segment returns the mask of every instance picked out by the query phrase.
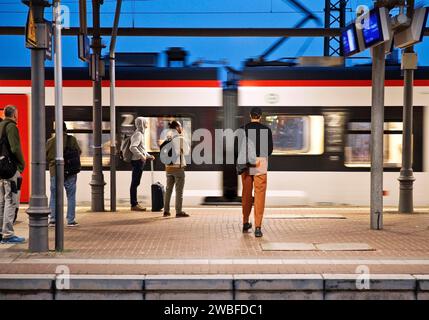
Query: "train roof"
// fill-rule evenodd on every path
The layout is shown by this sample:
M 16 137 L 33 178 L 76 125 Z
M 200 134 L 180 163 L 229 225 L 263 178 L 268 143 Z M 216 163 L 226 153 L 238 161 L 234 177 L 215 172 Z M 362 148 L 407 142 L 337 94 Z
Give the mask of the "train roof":
M 132 66 L 134 67 L 116 67 L 116 79 L 119 80 L 218 80 L 219 78 L 218 68 L 208 67 L 209 68 L 201 67 L 170 68 L 138 67 Z M 0 67 L 0 80 L 31 80 L 31 67 Z M 90 80 L 88 67 L 63 67 L 63 80 Z M 46 80 L 54 80 L 54 68 L 50 67 L 46 69 Z M 102 79 L 109 80 L 109 75 L 106 67 L 106 76 Z
M 241 79 L 244 80 L 370 80 L 372 75 L 371 66 L 356 66 L 352 67 L 249 67 L 244 69 Z M 386 79 L 391 80 L 402 80 L 403 76 L 401 72 L 400 66 L 386 66 Z M 415 79 L 429 79 L 429 67 L 427 66 L 417 68 L 415 75 Z

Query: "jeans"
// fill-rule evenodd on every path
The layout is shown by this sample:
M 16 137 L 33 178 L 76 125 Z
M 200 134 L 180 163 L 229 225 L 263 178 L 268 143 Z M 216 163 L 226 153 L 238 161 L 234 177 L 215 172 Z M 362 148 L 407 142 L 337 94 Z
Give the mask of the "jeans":
M 176 196 L 175 203 L 176 214 L 181 213 L 182 211 L 183 196 L 183 192 L 185 181 L 185 172 L 184 168 L 183 168 L 167 173 L 166 172 L 167 182 L 164 205 L 164 212 L 170 212 L 170 201 L 173 189 L 175 185 Z
M 14 232 L 13 223 L 16 211 L 18 207 L 18 194 L 17 181 L 20 174 L 17 170 L 15 175 L 10 179 L 4 180 L 0 180 L 0 232 L 4 239 L 14 236 Z
M 145 162 L 141 160 L 133 160 L 131 161 L 132 169 L 132 179 L 130 189 L 130 202 L 132 208 L 138 204 L 137 197 L 137 189 L 140 184 Z
M 76 200 L 76 190 L 77 174 L 67 177 L 64 181 L 64 186 L 66 191 L 67 201 L 67 222 L 72 224 L 75 220 Z M 55 177 L 50 177 L 50 189 L 51 193 L 50 198 L 50 204 L 49 204 L 51 212 L 50 218 L 50 222 L 56 222 L 56 213 L 55 209 L 56 203 L 56 186 Z

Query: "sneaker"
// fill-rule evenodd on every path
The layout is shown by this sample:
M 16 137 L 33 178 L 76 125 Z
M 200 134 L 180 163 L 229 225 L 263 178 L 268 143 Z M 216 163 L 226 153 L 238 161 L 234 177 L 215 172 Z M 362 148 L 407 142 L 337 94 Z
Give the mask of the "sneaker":
M 184 212 L 181 212 L 176 214 L 176 218 L 189 217 L 190 217 L 190 215 Z
M 141 206 L 142 205 L 138 204 L 136 205 L 131 207 L 131 211 L 146 211 L 146 208 Z
M 249 223 L 244 223 L 243 226 L 243 233 L 247 233 L 252 227 L 252 223 L 251 223 L 247 222 Z
M 5 244 L 17 244 L 26 242 L 24 237 L 13 236 L 9 238 L 3 238 L 2 242 L 0 243 Z
M 171 216 L 171 213 L 169 212 L 164 212 L 163 215 L 163 217 L 167 217 Z
M 261 227 L 256 227 L 255 230 L 255 237 L 262 237 L 263 235 L 262 230 L 261 232 Z
M 72 222 L 67 224 L 67 227 L 76 227 L 80 225 L 75 221 Z
M 55 222 L 49 222 L 48 226 L 51 227 L 55 227 Z

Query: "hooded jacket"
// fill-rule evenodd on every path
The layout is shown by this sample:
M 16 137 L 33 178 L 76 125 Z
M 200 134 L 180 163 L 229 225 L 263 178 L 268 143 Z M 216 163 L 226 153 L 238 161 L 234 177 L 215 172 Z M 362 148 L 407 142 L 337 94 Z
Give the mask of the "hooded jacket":
M 137 117 L 135 121 L 136 130 L 135 131 L 131 137 L 130 150 L 131 151 L 133 155 L 131 160 L 139 160 L 144 159 L 151 155 L 146 151 L 145 146 L 145 126 L 147 126 L 147 121 L 148 120 L 143 117 Z

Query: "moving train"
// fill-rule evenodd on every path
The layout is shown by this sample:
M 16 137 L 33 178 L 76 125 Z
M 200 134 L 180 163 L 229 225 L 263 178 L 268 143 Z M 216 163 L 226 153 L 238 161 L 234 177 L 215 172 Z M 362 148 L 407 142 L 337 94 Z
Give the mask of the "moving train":
M 267 206 L 339 204 L 344 205 L 369 205 L 370 158 L 371 66 L 336 67 L 244 67 L 236 87 L 224 88 L 217 68 L 189 67 L 157 67 L 117 66 L 116 113 L 117 143 L 133 130 L 134 118 L 144 116 L 150 120 L 145 146 L 156 156 L 154 179 L 165 184 L 163 166 L 158 157 L 162 131 L 172 118 L 182 121 L 188 141 L 195 147 L 200 141 L 192 141 L 192 133 L 201 128 L 207 129 L 215 138 L 215 129 L 236 128 L 247 122 L 250 107 L 259 106 L 263 111 L 263 120 L 273 131 L 274 153 L 269 162 Z M 64 68 L 64 118 L 71 133 L 77 138 L 83 151 L 82 160 L 84 169 L 78 176 L 77 200 L 83 206 L 91 201 L 90 184 L 92 169 L 92 84 L 86 68 Z M 399 193 L 399 170 L 401 166 L 403 83 L 400 66 L 387 66 L 386 71 L 384 147 L 384 184 L 386 205 L 397 205 Z M 187 169 L 184 205 L 234 203 L 241 192 L 241 186 L 233 165 L 210 163 L 191 163 Z M 421 67 L 416 71 L 414 93 L 413 166 L 415 177 L 415 205 L 429 206 L 429 111 L 429 67 Z M 31 80 L 29 68 L 3 67 L 0 71 L 0 111 L 7 104 L 16 104 L 19 111 L 19 124 L 26 160 L 30 163 L 31 112 L 30 108 Z M 109 81 L 107 71 L 102 92 L 103 114 L 103 159 L 106 202 L 109 197 L 109 178 L 110 156 Z M 117 160 L 117 192 L 118 206 L 129 204 L 130 165 Z M 46 68 L 46 131 L 47 139 L 53 133 L 54 113 L 54 92 L 53 69 Z M 149 164 L 147 163 L 139 193 L 143 202 L 149 205 L 151 177 Z M 29 168 L 25 171 L 22 199 L 25 203 L 29 198 Z

